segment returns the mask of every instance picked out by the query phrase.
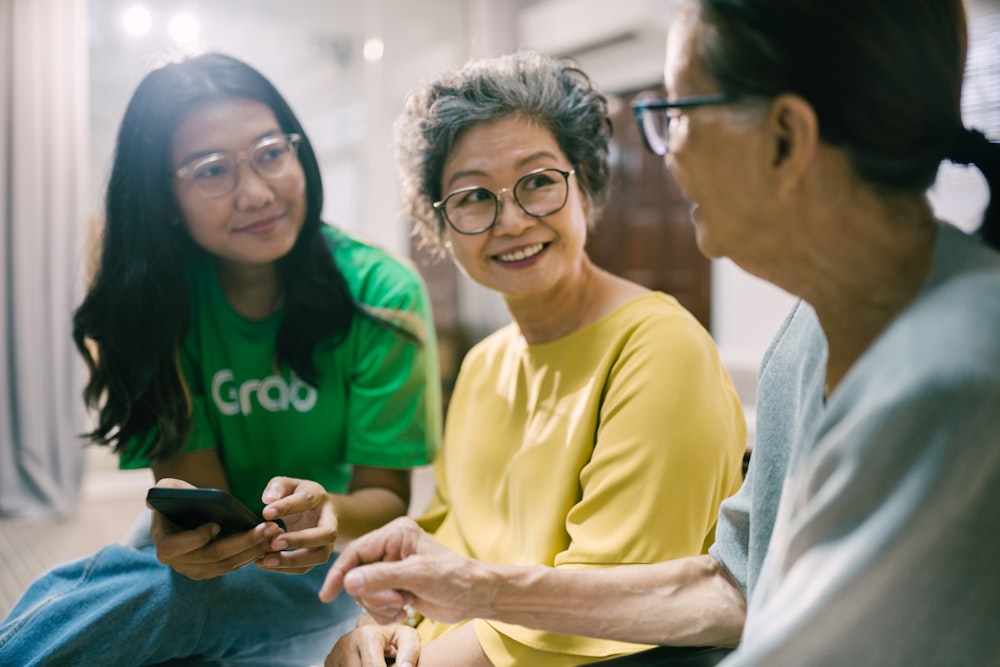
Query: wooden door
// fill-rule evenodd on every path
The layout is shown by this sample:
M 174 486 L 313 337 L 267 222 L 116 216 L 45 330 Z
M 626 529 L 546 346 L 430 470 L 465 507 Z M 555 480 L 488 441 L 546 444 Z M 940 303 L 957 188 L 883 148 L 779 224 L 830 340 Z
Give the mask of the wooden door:
M 587 248 L 592 259 L 601 267 L 640 284 L 672 295 L 710 331 L 711 287 L 711 264 L 697 249 L 694 227 L 690 219 L 690 204 L 682 196 L 677 184 L 659 157 L 646 150 L 639 133 L 629 103 L 635 95 L 625 95 L 620 109 L 612 114 L 614 134 L 612 148 L 612 191 L 604 212 L 588 241 Z

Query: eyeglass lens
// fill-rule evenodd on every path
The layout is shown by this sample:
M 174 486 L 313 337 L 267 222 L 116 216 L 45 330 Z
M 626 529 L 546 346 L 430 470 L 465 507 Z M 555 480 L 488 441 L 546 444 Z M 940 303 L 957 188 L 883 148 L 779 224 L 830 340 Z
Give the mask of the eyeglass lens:
M 238 163 L 243 156 L 236 156 L 226 153 L 218 153 L 206 157 L 192 164 L 188 170 L 187 176 L 205 196 L 220 196 L 234 190 L 238 181 Z M 255 171 L 263 178 L 269 179 L 278 178 L 285 172 L 295 153 L 295 140 L 290 136 L 267 137 L 252 147 L 247 158 Z
M 570 173 L 555 169 L 545 169 L 524 175 L 516 183 L 513 189 L 513 197 L 517 205 L 528 215 L 534 217 L 542 217 L 556 212 L 564 206 L 568 197 L 568 178 Z M 460 190 L 448 196 L 444 203 L 444 211 L 447 221 L 458 231 L 464 233 L 476 233 L 484 231 L 493 226 L 499 212 L 500 202 L 497 194 L 485 188 L 471 188 L 466 190 Z
M 650 151 L 657 155 L 665 155 L 668 149 L 669 129 L 669 113 L 667 109 L 645 108 L 637 110 L 639 128 L 643 139 Z

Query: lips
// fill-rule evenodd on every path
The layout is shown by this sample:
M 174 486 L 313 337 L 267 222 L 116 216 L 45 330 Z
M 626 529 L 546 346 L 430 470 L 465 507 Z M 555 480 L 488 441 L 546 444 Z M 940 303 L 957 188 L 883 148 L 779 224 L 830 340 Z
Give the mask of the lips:
M 537 243 L 526 247 L 520 248 L 510 252 L 493 256 L 501 262 L 509 263 L 523 261 L 531 258 L 537 255 L 545 248 L 545 244 L 541 243 Z
M 236 231 L 241 233 L 258 234 L 268 233 L 278 226 L 284 217 L 283 213 L 260 220 L 252 222 L 251 223 L 237 228 Z

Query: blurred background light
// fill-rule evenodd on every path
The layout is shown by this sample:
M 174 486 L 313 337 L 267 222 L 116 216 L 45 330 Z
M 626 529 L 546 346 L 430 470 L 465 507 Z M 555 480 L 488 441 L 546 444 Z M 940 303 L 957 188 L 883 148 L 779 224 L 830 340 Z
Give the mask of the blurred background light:
M 130 34 L 140 36 L 149 32 L 152 22 L 152 18 L 150 12 L 144 7 L 136 5 L 129 8 L 124 14 L 122 18 L 122 23 L 125 30 Z
M 172 19 L 169 26 L 169 32 L 172 39 L 176 42 L 184 44 L 191 43 L 197 39 L 199 31 L 199 25 L 197 20 L 190 14 L 179 14 Z
M 370 38 L 364 43 L 363 52 L 364 59 L 368 62 L 375 63 L 381 61 L 384 51 L 384 44 L 382 40 L 378 38 Z

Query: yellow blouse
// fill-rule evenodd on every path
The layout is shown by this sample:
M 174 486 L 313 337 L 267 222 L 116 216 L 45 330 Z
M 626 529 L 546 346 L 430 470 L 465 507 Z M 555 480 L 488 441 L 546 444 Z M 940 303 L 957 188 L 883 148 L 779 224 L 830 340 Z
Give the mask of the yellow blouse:
M 746 431 L 741 405 L 707 331 L 673 298 L 659 292 L 635 298 L 595 323 L 554 342 L 527 346 L 515 324 L 502 328 L 473 348 L 463 361 L 448 411 L 444 442 L 435 461 L 436 493 L 421 523 L 445 545 L 465 556 L 496 563 L 582 568 L 653 562 L 704 553 L 713 541 L 719 503 L 739 488 Z M 555 634 L 493 621 L 475 620 L 477 639 L 494 665 L 530 665 L 534 667 L 572 665 L 641 650 L 642 645 Z M 424 618 L 417 628 L 424 643 L 454 627 Z

